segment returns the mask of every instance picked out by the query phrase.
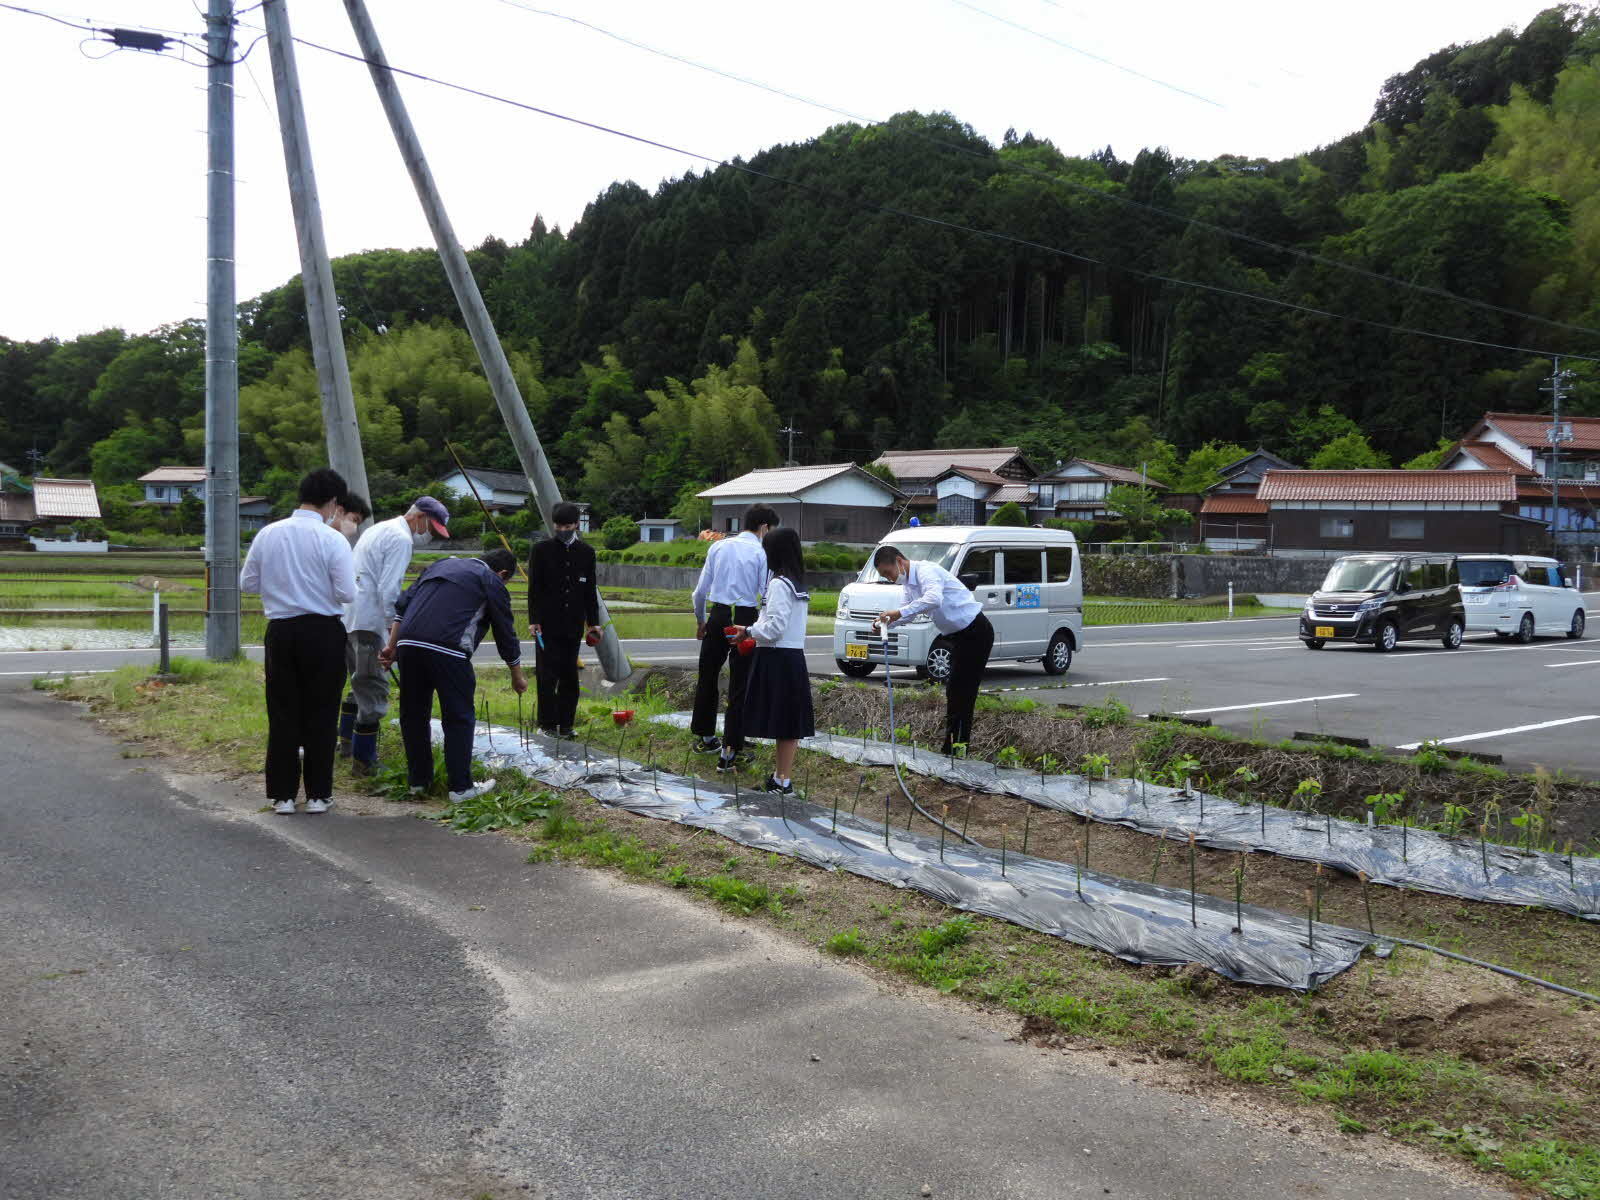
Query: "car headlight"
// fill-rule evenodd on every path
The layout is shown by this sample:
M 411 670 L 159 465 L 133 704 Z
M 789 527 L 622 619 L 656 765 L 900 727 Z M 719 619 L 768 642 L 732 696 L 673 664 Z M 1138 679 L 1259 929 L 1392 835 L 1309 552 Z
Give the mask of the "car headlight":
M 839 616 L 844 616 L 848 613 L 849 605 L 848 597 L 842 591 L 837 602 L 836 614 Z
M 1375 597 L 1362 602 L 1358 607 L 1357 613 L 1370 613 L 1375 612 L 1381 609 L 1383 605 L 1383 599 Z

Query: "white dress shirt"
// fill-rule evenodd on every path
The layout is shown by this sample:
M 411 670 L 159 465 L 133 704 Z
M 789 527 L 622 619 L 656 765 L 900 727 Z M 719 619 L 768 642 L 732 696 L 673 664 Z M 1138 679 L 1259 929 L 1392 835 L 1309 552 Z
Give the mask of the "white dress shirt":
M 356 545 L 353 558 L 355 598 L 344 610 L 344 622 L 347 632 L 362 631 L 386 636 L 395 616 L 395 602 L 402 589 L 406 572 L 412 559 L 414 544 L 411 529 L 403 515 L 372 525 L 360 538 Z
M 731 607 L 756 607 L 760 602 L 763 585 L 768 575 L 768 566 L 761 542 L 754 532 L 746 531 L 735 536 L 712 544 L 693 592 L 694 609 L 698 623 L 706 620 L 707 602 L 725 604 Z
M 787 577 L 774 575 L 768 579 L 764 604 L 757 621 L 748 627 L 747 632 L 759 645 L 777 648 L 804 649 L 807 626 L 809 594 L 798 591 Z
M 974 598 L 972 592 L 951 573 L 935 564 L 924 562 L 910 562 L 904 585 L 907 601 L 900 609 L 901 617 L 897 624 L 925 612 L 929 613 L 936 628 L 943 634 L 958 633 L 968 627 L 982 611 L 982 604 Z
M 261 595 L 264 613 L 270 621 L 306 615 L 342 616 L 343 606 L 356 598 L 352 550 L 344 536 L 323 522 L 321 515 L 309 509 L 297 509 L 290 517 L 267 525 L 253 539 L 239 579 L 241 592 Z

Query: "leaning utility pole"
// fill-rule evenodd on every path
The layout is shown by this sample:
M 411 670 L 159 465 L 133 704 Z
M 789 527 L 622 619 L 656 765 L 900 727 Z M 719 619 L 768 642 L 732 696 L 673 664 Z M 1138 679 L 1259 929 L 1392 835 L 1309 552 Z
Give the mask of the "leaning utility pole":
M 466 258 L 443 205 L 442 200 L 364 4 L 364 0 L 343 0 L 360 48 L 431 229 L 449 281 L 546 527 L 551 525 L 551 510 L 560 500 L 560 492 Z M 605 677 L 616 682 L 632 671 L 601 599 L 599 612 L 604 634 L 597 651 Z
M 319 386 L 329 463 L 343 477 L 349 489 L 371 502 L 337 299 L 332 278 L 285 0 L 265 0 L 263 11 L 299 253 L 308 325 Z
M 207 309 L 205 333 L 206 437 L 206 488 L 205 525 L 208 585 L 207 590 L 206 655 L 212 661 L 235 659 L 240 653 L 237 319 L 235 304 L 233 133 L 233 58 L 234 52 L 232 0 L 209 0 L 207 19 L 208 88 L 207 257 Z

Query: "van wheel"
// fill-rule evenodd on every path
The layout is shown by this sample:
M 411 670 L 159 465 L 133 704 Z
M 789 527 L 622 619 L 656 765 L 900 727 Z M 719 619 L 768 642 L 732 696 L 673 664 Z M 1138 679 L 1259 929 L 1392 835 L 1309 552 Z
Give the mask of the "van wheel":
M 953 655 L 950 645 L 942 639 L 937 639 L 930 648 L 926 665 L 926 677 L 930 682 L 941 685 L 946 684 L 949 680 L 953 664 Z
M 1385 653 L 1391 652 L 1396 648 L 1399 638 L 1397 624 L 1391 620 L 1384 620 L 1378 627 L 1375 633 L 1373 648 L 1376 652 Z
M 1463 624 L 1459 618 L 1452 617 L 1441 640 L 1444 647 L 1451 650 L 1457 649 L 1461 646 L 1463 638 Z
M 855 678 L 865 678 L 871 675 L 876 668 L 877 664 L 870 661 L 864 662 L 857 660 L 836 660 L 836 664 L 841 672 L 848 677 Z
M 1051 675 L 1065 674 L 1070 668 L 1073 656 L 1072 642 L 1064 632 L 1057 632 L 1049 644 L 1042 662 L 1044 671 Z
M 1566 635 L 1569 640 L 1581 639 L 1584 635 L 1586 623 L 1585 610 L 1579 609 L 1574 612 L 1571 623 Z
M 1535 637 L 1535 624 L 1531 613 L 1524 613 L 1515 635 L 1517 641 L 1522 644 L 1529 644 L 1533 642 Z
M 1310 650 L 1322 650 L 1325 646 L 1325 639 L 1315 638 L 1302 639 L 1306 648 Z

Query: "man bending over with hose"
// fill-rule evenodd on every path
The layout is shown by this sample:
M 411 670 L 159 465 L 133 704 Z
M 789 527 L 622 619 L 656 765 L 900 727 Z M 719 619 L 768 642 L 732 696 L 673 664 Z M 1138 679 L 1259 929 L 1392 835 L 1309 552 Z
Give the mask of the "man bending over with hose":
M 970 742 L 976 694 L 994 642 L 994 630 L 971 591 L 947 570 L 928 562 L 911 562 L 892 545 L 879 546 L 872 561 L 875 568 L 889 583 L 902 583 L 908 600 L 901 608 L 881 613 L 875 623 L 884 628 L 927 612 L 951 650 L 951 668 L 947 685 L 947 734 L 942 752 L 950 754 L 954 745 Z

